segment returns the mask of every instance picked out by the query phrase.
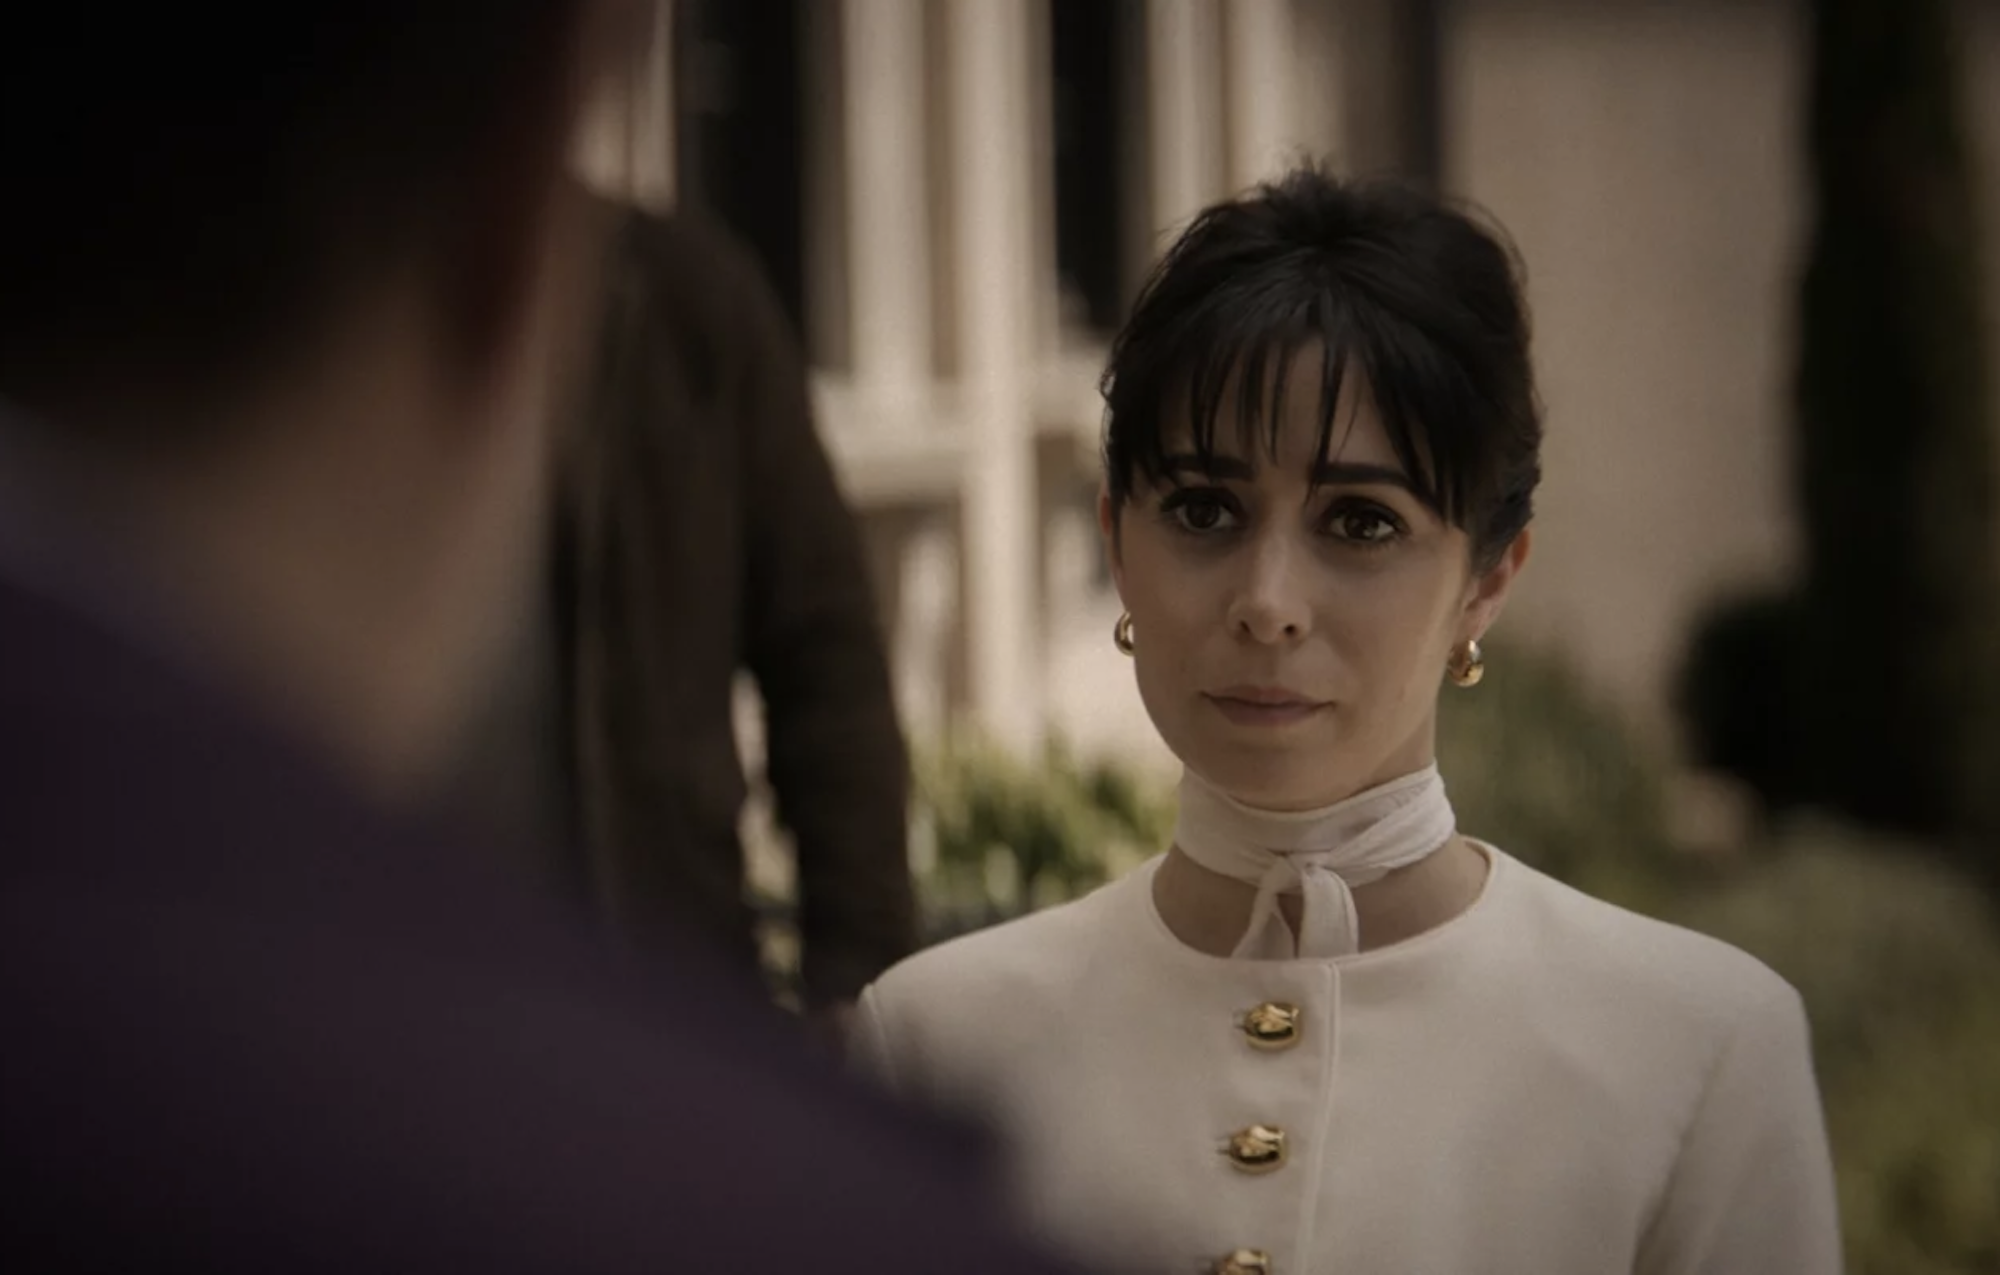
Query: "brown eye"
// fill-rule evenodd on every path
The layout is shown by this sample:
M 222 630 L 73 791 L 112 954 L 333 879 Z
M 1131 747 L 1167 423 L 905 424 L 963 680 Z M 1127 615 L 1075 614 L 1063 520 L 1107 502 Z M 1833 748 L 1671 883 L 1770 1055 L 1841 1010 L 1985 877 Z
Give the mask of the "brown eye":
M 1187 502 L 1181 507 L 1180 514 L 1183 525 L 1192 530 L 1203 531 L 1212 530 L 1222 522 L 1223 512 L 1218 505 L 1211 501 Z
M 1369 546 L 1381 545 L 1393 540 L 1401 534 L 1401 525 L 1383 511 L 1371 508 L 1355 507 L 1336 511 L 1330 521 L 1330 529 L 1340 539 L 1360 545 Z
M 1215 534 L 1231 530 L 1235 524 L 1235 514 L 1228 499 L 1216 492 L 1185 489 L 1171 494 L 1162 504 L 1162 512 L 1174 527 L 1187 533 L 1199 535 Z

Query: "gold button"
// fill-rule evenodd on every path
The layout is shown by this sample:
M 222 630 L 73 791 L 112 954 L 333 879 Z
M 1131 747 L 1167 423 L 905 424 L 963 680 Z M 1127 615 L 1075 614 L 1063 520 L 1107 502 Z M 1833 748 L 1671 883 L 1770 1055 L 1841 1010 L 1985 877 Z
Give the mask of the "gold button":
M 1233 1166 L 1240 1171 L 1253 1174 L 1269 1173 L 1283 1166 L 1287 1156 L 1287 1138 L 1283 1130 L 1273 1126 L 1255 1124 L 1232 1135 L 1224 1151 Z
M 1271 1051 L 1287 1049 L 1298 1043 L 1301 1032 L 1302 1009 L 1295 1005 L 1267 1001 L 1247 1013 L 1242 1023 L 1242 1030 L 1249 1044 L 1256 1049 Z
M 1250 1249 L 1240 1249 L 1217 1261 L 1211 1268 L 1211 1275 L 1271 1275 L 1273 1268 L 1269 1255 L 1263 1251 Z

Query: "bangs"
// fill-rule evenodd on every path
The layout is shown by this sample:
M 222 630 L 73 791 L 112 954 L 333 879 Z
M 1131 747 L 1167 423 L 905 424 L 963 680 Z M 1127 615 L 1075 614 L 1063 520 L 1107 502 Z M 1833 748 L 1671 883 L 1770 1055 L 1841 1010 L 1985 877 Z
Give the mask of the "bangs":
M 1318 358 L 1315 456 L 1333 460 L 1364 402 L 1371 400 L 1394 454 L 1418 497 L 1445 521 L 1460 525 L 1467 510 L 1473 405 L 1467 378 L 1429 337 L 1410 323 L 1332 287 L 1312 286 L 1294 277 L 1260 290 L 1220 288 L 1143 344 L 1129 340 L 1103 385 L 1108 411 L 1106 457 L 1117 495 L 1127 495 L 1134 475 L 1156 484 L 1166 479 L 1170 456 L 1191 454 L 1204 465 L 1224 451 L 1276 461 L 1294 363 L 1301 357 Z M 1354 390 L 1345 420 L 1339 415 L 1343 395 Z M 1124 490 L 1118 491 L 1118 468 L 1124 469 Z
M 1115 506 L 1130 498 L 1135 480 L 1162 483 L 1176 454 L 1212 467 L 1223 452 L 1245 462 L 1278 458 L 1289 393 L 1315 392 L 1316 459 L 1333 462 L 1351 435 L 1360 404 L 1372 406 L 1394 458 L 1416 496 L 1444 521 L 1469 533 L 1475 562 L 1490 565 L 1530 521 L 1540 476 L 1541 414 L 1529 355 L 1530 331 L 1516 258 L 1499 230 L 1425 192 L 1390 183 L 1346 184 L 1313 167 L 1302 167 L 1240 199 L 1214 205 L 1195 218 L 1155 267 L 1111 349 L 1103 381 L 1105 484 Z M 1301 355 L 1319 359 L 1317 377 L 1292 374 Z M 1354 407 L 1341 419 L 1343 393 Z

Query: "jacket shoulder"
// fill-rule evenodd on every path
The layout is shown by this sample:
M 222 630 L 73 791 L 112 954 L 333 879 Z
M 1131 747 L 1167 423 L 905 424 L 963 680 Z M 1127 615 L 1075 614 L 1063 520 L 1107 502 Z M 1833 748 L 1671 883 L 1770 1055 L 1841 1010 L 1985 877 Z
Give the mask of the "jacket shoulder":
M 1521 893 L 1527 915 L 1516 919 L 1517 933 L 1528 936 L 1546 968 L 1562 970 L 1573 994 L 1666 1016 L 1684 1029 L 1712 1036 L 1724 1035 L 1746 1018 L 1767 1009 L 1797 1004 L 1798 994 L 1783 977 L 1754 955 L 1720 939 L 1601 900 L 1516 861 L 1508 868 L 1528 878 Z M 1575 959 L 1570 954 L 1588 952 L 1589 960 Z
M 926 1087 L 929 1078 L 979 1071 L 983 1061 L 1013 1056 L 1016 1046 L 1043 1036 L 1048 1018 L 1069 1001 L 1064 993 L 1100 946 L 1144 899 L 1144 880 L 1129 876 L 1074 901 L 939 944 L 902 961 L 880 977 L 863 995 L 861 1052 L 865 1062 L 899 1088 Z

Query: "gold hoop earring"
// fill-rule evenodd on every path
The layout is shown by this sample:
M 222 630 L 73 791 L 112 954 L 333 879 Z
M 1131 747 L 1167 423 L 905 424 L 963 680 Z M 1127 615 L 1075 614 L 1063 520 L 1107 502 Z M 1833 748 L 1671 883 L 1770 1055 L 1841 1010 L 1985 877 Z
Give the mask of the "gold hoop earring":
M 1129 657 L 1134 655 L 1136 649 L 1133 636 L 1133 620 L 1130 612 L 1123 612 L 1114 626 L 1113 640 L 1116 647 L 1121 653 Z
M 1454 652 L 1447 665 L 1447 675 L 1454 684 L 1462 688 L 1469 688 L 1478 685 L 1485 673 L 1485 663 L 1479 642 L 1475 639 L 1467 639 L 1465 643 Z

